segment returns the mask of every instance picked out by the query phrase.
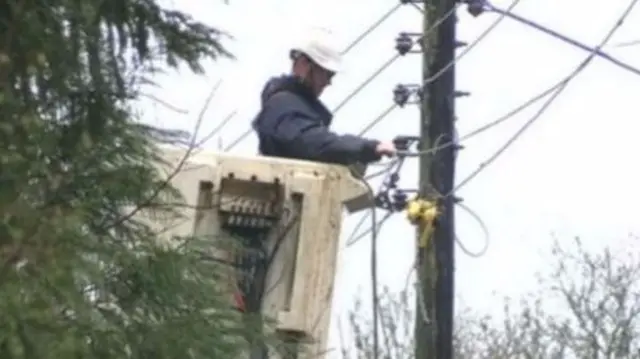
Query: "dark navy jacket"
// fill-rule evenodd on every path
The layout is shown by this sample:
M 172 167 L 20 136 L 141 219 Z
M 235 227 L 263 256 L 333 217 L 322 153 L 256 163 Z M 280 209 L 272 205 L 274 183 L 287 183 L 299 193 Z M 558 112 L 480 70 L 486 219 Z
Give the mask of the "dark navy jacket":
M 332 114 L 313 93 L 311 89 L 296 78 L 291 76 L 283 76 L 269 79 L 262 92 L 262 108 L 252 125 L 258 135 L 260 153 L 263 155 L 348 165 L 358 162 L 369 163 L 380 159 L 375 150 L 379 142 L 351 135 L 338 135 L 328 130 L 332 120 Z

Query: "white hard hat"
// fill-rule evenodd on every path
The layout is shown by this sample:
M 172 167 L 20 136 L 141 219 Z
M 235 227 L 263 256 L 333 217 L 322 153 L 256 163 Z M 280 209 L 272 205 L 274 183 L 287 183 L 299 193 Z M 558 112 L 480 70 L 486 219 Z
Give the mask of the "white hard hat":
M 341 52 L 336 45 L 331 32 L 325 28 L 315 27 L 305 33 L 295 46 L 291 48 L 290 57 L 294 58 L 299 54 L 304 54 L 319 66 L 334 73 L 338 72 L 341 67 L 342 59 Z

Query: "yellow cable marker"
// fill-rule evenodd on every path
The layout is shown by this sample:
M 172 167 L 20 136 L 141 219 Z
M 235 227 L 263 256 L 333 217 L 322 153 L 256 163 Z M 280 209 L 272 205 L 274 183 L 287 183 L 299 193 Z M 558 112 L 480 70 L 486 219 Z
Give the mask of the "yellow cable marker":
M 418 245 L 421 249 L 426 247 L 433 232 L 435 220 L 439 214 L 439 212 L 435 203 L 422 199 L 417 198 L 408 202 L 406 208 L 407 214 L 407 218 L 412 224 L 422 227 L 422 232 L 420 236 Z

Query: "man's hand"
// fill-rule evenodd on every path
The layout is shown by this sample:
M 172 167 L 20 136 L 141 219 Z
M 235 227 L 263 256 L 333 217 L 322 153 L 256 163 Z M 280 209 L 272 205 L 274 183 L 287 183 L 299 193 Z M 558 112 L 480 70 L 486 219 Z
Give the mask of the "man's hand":
M 397 151 L 395 145 L 391 142 L 380 142 L 376 147 L 376 153 L 381 156 L 394 157 Z

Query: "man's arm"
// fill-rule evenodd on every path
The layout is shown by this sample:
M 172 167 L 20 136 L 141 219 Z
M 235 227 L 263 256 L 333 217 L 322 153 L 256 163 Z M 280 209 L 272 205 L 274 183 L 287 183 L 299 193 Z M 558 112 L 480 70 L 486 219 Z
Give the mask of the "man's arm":
M 381 159 L 375 150 L 380 141 L 366 139 L 358 136 L 348 135 L 339 135 L 330 131 L 326 127 L 302 113 L 293 111 L 278 111 L 278 105 L 264 110 L 261 120 L 257 125 L 260 132 L 269 136 L 289 152 L 302 159 L 339 164 L 351 164 L 355 162 L 369 163 Z
M 320 124 L 299 114 L 294 113 L 281 117 L 275 132 L 277 141 L 282 143 L 290 151 L 296 153 L 301 157 L 306 159 L 324 162 L 343 164 L 351 164 L 355 162 L 361 162 L 368 163 L 380 160 L 380 156 L 376 152 L 376 148 L 379 142 L 352 135 L 338 135 Z

